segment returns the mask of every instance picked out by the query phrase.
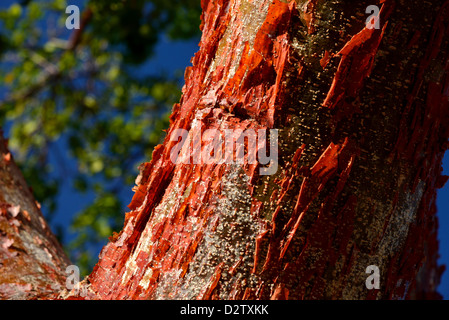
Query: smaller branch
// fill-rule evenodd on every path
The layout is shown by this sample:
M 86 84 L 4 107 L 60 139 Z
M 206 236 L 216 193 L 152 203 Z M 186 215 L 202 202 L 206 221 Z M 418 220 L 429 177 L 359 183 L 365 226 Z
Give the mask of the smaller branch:
M 81 41 L 83 32 L 84 32 L 86 27 L 91 20 L 93 16 L 93 14 L 92 10 L 88 7 L 83 13 L 81 22 L 80 24 L 80 28 L 75 30 L 72 34 L 70 38 L 67 50 L 72 51 L 76 50 Z
M 41 66 L 46 71 L 46 75 L 42 76 L 36 83 L 25 89 L 19 91 L 7 97 L 4 101 L 0 102 L 0 108 L 3 108 L 7 104 L 26 100 L 32 97 L 42 90 L 46 86 L 57 80 L 62 76 L 62 72 L 54 65 L 45 60 L 44 58 L 35 53 L 31 57 L 32 61 Z M 93 14 L 92 9 L 88 8 L 83 13 L 83 17 L 79 29 L 72 33 L 72 35 L 66 47 L 66 50 L 73 51 L 77 48 L 81 41 L 82 35 L 86 27 L 92 18 Z

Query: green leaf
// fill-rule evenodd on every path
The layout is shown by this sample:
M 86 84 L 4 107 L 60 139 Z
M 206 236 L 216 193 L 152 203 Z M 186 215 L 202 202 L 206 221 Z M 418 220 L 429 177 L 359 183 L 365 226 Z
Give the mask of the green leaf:
M 22 12 L 22 8 L 19 4 L 15 3 L 9 7 L 8 12 L 11 18 L 17 19 L 21 16 Z

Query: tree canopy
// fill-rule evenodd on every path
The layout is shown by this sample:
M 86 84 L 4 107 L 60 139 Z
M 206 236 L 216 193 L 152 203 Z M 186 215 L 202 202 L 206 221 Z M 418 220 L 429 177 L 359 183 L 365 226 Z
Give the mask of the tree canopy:
M 100 243 L 123 225 L 123 205 L 120 200 L 120 193 L 125 189 L 130 189 L 135 178 L 139 164 L 150 159 L 153 148 L 163 137 L 172 105 L 179 100 L 183 73 L 175 74 L 161 70 L 152 70 L 144 67 L 154 56 L 157 45 L 163 39 L 180 40 L 195 39 L 200 33 L 199 29 L 201 9 L 199 0 L 84 0 L 77 3 L 81 11 L 80 29 L 69 30 L 65 29 L 66 8 L 70 3 L 64 0 L 26 0 L 22 1 L 6 1 L 0 8 L 0 123 L 9 139 L 9 144 L 22 171 L 50 222 L 53 213 L 64 208 L 57 208 L 57 199 L 63 183 L 68 183 L 79 193 L 95 193 L 95 200 L 76 215 L 71 224 L 78 236 L 65 246 L 72 259 L 87 272 L 96 259 L 88 249 Z M 60 239 L 68 231 L 61 229 L 57 232 Z

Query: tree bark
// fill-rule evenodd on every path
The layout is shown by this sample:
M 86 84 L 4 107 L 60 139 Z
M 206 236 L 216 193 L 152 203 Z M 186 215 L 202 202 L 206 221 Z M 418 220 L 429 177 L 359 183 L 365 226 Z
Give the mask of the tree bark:
M 55 297 L 60 290 L 65 284 L 65 271 L 70 262 L 40 212 L 40 206 L 35 200 L 20 171 L 14 162 L 13 158 L 7 147 L 7 142 L 0 131 L 0 299 L 41 299 Z
M 438 250 L 435 193 L 448 179 L 441 175 L 442 156 L 449 145 L 449 1 L 437 0 L 432 2 L 381 0 L 377 1 L 309 0 L 286 1 L 274 0 L 203 0 L 202 35 L 200 47 L 185 75 L 186 83 L 180 103 L 174 106 L 165 142 L 156 148 L 151 162 L 143 164 L 123 230 L 110 239 L 92 273 L 82 282 L 81 290 L 61 293 L 60 298 L 114 299 L 387 299 L 440 298 L 436 290 L 443 268 L 437 264 Z M 172 150 L 179 142 L 171 137 L 179 129 L 188 130 L 188 141 L 179 152 L 182 159 L 189 159 L 191 150 L 207 151 L 208 143 L 194 138 L 207 129 L 278 130 L 278 169 L 274 175 L 260 175 L 260 165 L 250 163 L 247 154 L 245 164 L 176 164 L 171 160 Z M 380 29 L 370 29 L 366 24 L 366 7 L 374 4 L 380 7 Z M 367 266 L 379 267 L 380 289 L 367 289 Z
M 199 50 L 186 72 L 182 101 L 173 108 L 170 128 L 163 144 L 154 150 L 152 162 L 143 164 L 124 227 L 101 252 L 99 262 L 82 284 L 89 292 L 84 298 L 103 299 L 386 299 L 439 298 L 436 289 L 444 267 L 438 265 L 437 219 L 435 202 L 436 192 L 448 179 L 441 175 L 442 156 L 448 147 L 449 127 L 449 1 L 355 1 L 203 0 L 202 37 Z M 279 129 L 279 170 L 272 176 L 260 176 L 257 164 L 173 164 L 169 155 L 178 142 L 169 140 L 177 129 L 188 130 L 195 149 L 205 151 L 207 143 L 195 141 L 195 134 L 208 129 Z M 374 3 L 380 7 L 380 29 L 368 29 L 366 8 Z M 371 265 L 379 266 L 381 288 L 368 290 L 366 268 Z M 188 158 L 189 147 L 183 146 L 179 155 Z

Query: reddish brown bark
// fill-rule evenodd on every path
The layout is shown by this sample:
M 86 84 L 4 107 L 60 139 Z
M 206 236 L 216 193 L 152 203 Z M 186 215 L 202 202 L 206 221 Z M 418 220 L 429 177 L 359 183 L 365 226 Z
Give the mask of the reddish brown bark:
M 438 298 L 436 287 L 443 269 L 437 265 L 438 251 L 435 191 L 448 180 L 441 175 L 441 163 L 449 135 L 449 1 L 422 2 L 418 1 L 329 1 L 203 0 L 201 48 L 186 71 L 182 102 L 174 106 L 170 127 L 165 143 L 154 150 L 152 162 L 143 164 L 123 230 L 103 249 L 98 264 L 82 285 L 89 289 L 87 299 L 356 299 Z M 257 165 L 234 166 L 226 164 L 192 165 L 171 163 L 169 154 L 176 143 L 169 140 L 172 132 L 180 128 L 190 130 L 191 137 L 200 129 L 279 129 L 279 169 L 274 176 L 259 176 Z M 372 3 L 381 7 L 380 29 L 367 29 L 365 8 Z M 377 265 L 380 270 L 381 289 L 369 291 L 365 285 L 368 265 Z
M 42 216 L 40 209 L 7 147 L 7 143 L 0 132 L 0 299 L 38 299 L 55 297 L 60 290 L 65 284 L 65 268 L 70 262 Z

